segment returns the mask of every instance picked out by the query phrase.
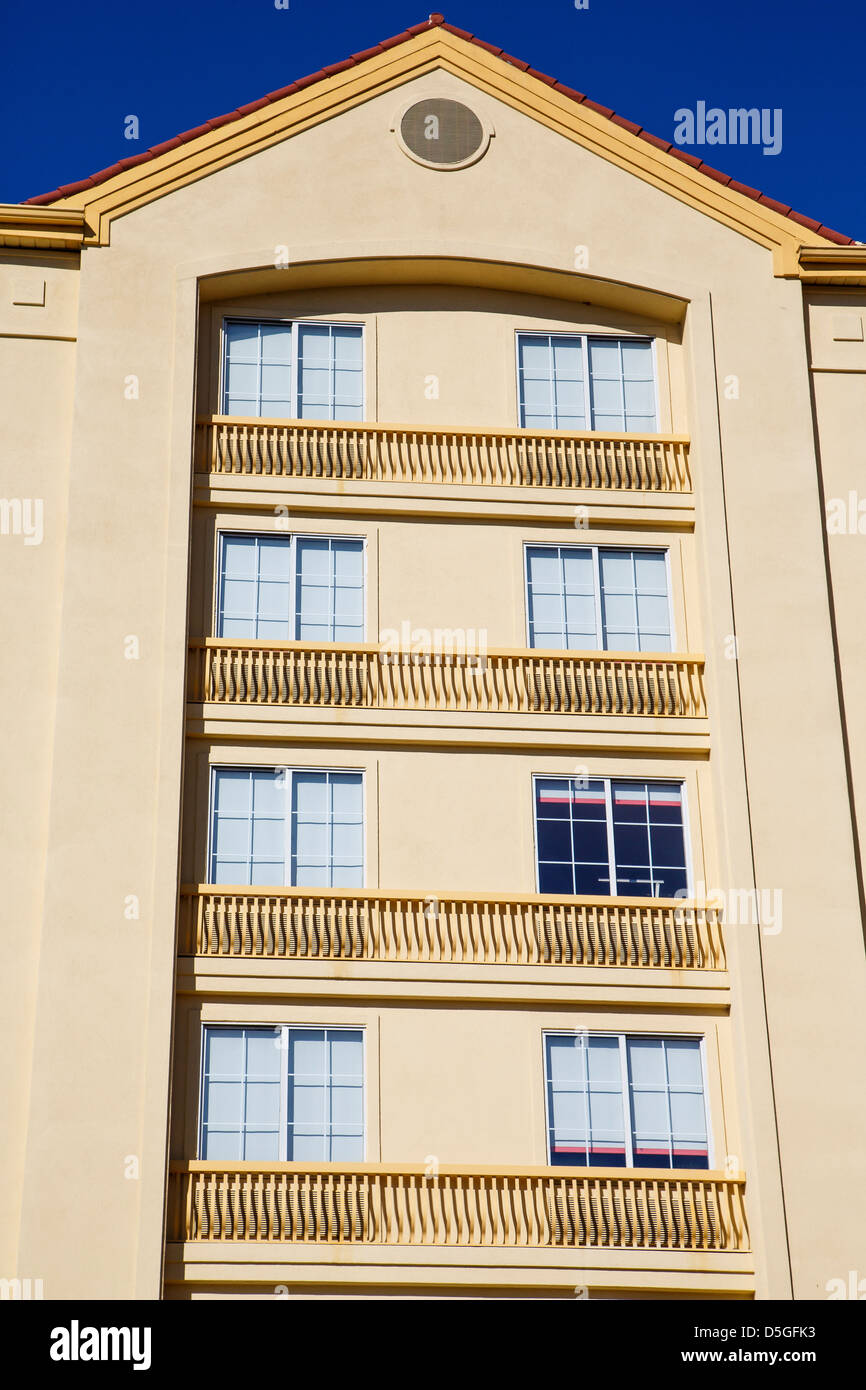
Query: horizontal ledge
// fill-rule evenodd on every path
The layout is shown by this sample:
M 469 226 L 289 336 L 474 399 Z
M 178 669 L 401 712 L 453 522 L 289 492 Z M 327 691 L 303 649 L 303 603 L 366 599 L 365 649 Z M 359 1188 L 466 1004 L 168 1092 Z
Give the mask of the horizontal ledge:
M 393 660 L 422 658 L 452 660 L 482 665 L 487 658 L 535 661 L 563 661 L 597 663 L 618 661 L 638 665 L 643 663 L 673 665 L 684 663 L 704 663 L 705 655 L 694 653 L 636 652 L 608 650 L 494 648 L 488 647 L 478 653 L 414 651 L 410 649 L 393 649 L 381 643 L 343 643 L 327 641 L 312 643 L 297 641 L 271 641 L 263 639 L 233 639 L 212 637 L 189 639 L 188 646 L 192 649 L 251 650 L 308 653 L 313 655 L 326 652 L 388 655 Z
M 739 1186 L 745 1184 L 745 1172 L 731 1174 L 721 1170 L 653 1169 L 558 1167 L 531 1165 L 471 1165 L 438 1164 L 434 1175 L 427 1164 L 368 1162 L 353 1163 L 323 1162 L 312 1164 L 301 1161 L 278 1161 L 262 1162 L 254 1160 L 214 1161 L 192 1159 L 170 1160 L 169 1168 L 172 1173 L 202 1173 L 209 1174 L 236 1173 L 240 1175 L 295 1174 L 312 1176 L 377 1175 L 424 1177 L 433 1184 L 437 1177 L 479 1177 L 612 1180 L 631 1182 L 649 1181 L 715 1183 L 727 1186 Z
M 687 899 L 652 897 L 561 896 L 533 894 L 508 894 L 496 895 L 413 890 L 409 892 L 387 889 L 366 889 L 324 890 L 283 886 L 203 884 L 181 884 L 181 895 L 239 896 L 257 898 L 278 897 L 327 900 L 351 902 L 356 899 L 393 901 L 398 899 L 424 904 L 431 901 L 468 903 L 484 905 L 528 905 L 571 908 L 642 909 L 655 908 L 671 911 L 712 911 L 721 909 L 722 903 L 714 901 L 699 903 Z
M 226 426 L 315 430 L 332 430 L 338 433 L 351 431 L 373 433 L 429 434 L 447 436 L 459 435 L 476 437 L 489 436 L 525 439 L 543 439 L 597 443 L 620 442 L 690 445 L 690 435 L 658 433 L 534 430 L 520 427 L 478 426 L 454 426 L 368 421 L 314 420 L 310 419 L 228 416 L 214 415 L 196 417 L 197 427 Z

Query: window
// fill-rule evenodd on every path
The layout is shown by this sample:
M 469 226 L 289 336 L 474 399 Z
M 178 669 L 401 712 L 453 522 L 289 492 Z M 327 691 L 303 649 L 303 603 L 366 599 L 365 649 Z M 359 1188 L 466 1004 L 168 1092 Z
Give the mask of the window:
M 701 1039 L 580 1034 L 548 1034 L 545 1038 L 545 1067 L 549 1160 L 552 1165 L 705 1169 L 709 1167 L 708 1131 L 703 1076 Z
M 572 895 L 605 895 L 671 897 L 687 892 L 688 882 L 684 820 L 684 794 L 682 784 L 589 778 L 535 778 L 536 843 L 539 892 Z
M 526 546 L 527 608 L 530 646 L 558 650 L 597 650 L 666 652 L 672 650 L 672 640 L 666 551 L 656 550 L 541 545 Z
M 652 340 L 551 333 L 518 333 L 518 388 L 521 426 L 528 428 L 579 431 L 633 432 L 652 433 L 657 429 L 656 398 Z
M 364 842 L 363 782 L 362 773 L 252 768 L 214 768 L 212 773 L 210 851 L 210 883 L 217 884 L 362 888 L 364 876 Z
M 363 1030 L 341 1028 L 272 1027 L 206 1027 L 203 1048 L 200 1157 L 213 1160 L 252 1160 L 362 1161 L 364 1157 L 364 1075 Z
M 219 637 L 284 640 L 353 642 L 364 639 L 364 541 L 329 537 L 296 537 L 246 534 L 223 534 L 220 539 L 217 630 Z
M 362 328 L 357 325 L 225 320 L 222 407 L 223 414 L 274 418 L 360 420 L 364 413 L 363 352 Z

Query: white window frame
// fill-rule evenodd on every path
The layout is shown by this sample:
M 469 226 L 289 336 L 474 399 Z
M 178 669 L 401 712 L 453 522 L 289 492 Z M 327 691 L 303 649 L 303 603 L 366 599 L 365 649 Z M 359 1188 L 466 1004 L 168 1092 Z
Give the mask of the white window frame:
M 337 327 L 359 329 L 361 334 L 361 391 L 362 421 L 367 420 L 367 345 L 366 324 L 363 322 L 313 318 L 285 318 L 281 316 L 252 316 L 241 314 L 223 315 L 220 331 L 220 356 L 218 397 L 220 414 L 225 415 L 226 398 L 227 336 L 227 324 L 242 323 L 257 325 L 280 326 L 291 330 L 292 373 L 291 382 L 291 400 L 292 414 L 285 417 L 226 417 L 235 419 L 250 418 L 262 419 L 277 418 L 284 420 L 298 421 L 298 370 L 299 366 L 298 337 L 298 327 L 314 326 L 333 328 Z M 344 421 L 323 417 L 326 422 L 352 424 L 352 420 Z M 300 422 L 310 424 L 317 422 L 311 416 Z
M 678 785 L 682 800 L 682 822 L 686 878 L 686 901 L 693 896 L 694 884 L 687 788 L 687 784 L 683 776 L 660 777 L 587 772 L 585 776 L 588 781 L 596 780 L 604 783 L 609 875 L 611 884 L 617 884 L 614 846 L 612 804 L 612 782 L 631 782 L 642 785 L 664 783 Z M 577 780 L 572 772 L 555 772 L 537 772 L 532 774 L 532 826 L 535 872 L 535 892 L 541 894 L 536 787 L 538 780 Z M 629 897 L 633 895 L 611 892 L 610 898 Z M 641 902 L 659 901 L 656 897 L 647 895 Z
M 362 1053 L 363 1133 L 363 1158 L 354 1162 L 367 1160 L 369 1120 L 368 1108 L 367 1047 L 367 1024 L 334 1024 L 318 1022 L 293 1022 L 287 1024 L 240 1020 L 204 1021 L 200 1027 L 200 1049 L 197 1139 L 197 1154 L 201 1160 L 205 1145 L 205 1096 L 206 1042 L 208 1030 L 233 1029 L 259 1030 L 263 1032 L 280 1032 L 279 1050 L 285 1063 L 280 1080 L 279 1159 L 270 1161 L 291 1161 L 286 1158 L 288 1148 L 288 1081 L 289 1031 L 294 1030 L 312 1030 L 360 1032 Z M 339 1163 L 343 1160 L 320 1160 Z
M 257 887 L 291 887 L 292 849 L 292 819 L 291 810 L 292 798 L 290 780 L 296 773 L 321 773 L 344 774 L 360 777 L 362 797 L 362 888 L 366 887 L 368 876 L 367 849 L 367 787 L 366 769 L 355 767 L 316 766 L 265 764 L 247 764 L 214 763 L 209 766 L 207 847 L 207 881 L 210 887 L 242 887 L 255 894 Z M 284 773 L 286 781 L 286 802 L 284 818 L 284 884 L 266 885 L 210 885 L 210 879 L 213 870 L 215 821 L 214 817 L 216 774 L 222 771 L 246 771 Z M 309 887 L 310 894 L 347 891 L 351 890 L 323 888 Z
M 217 528 L 215 539 L 215 560 L 212 611 L 212 626 L 214 630 L 221 625 L 220 598 L 225 538 L 238 537 L 246 539 L 279 539 L 288 541 L 290 552 L 290 612 L 293 624 L 297 626 L 296 564 L 297 542 L 307 540 L 348 541 L 361 544 L 362 557 L 363 607 L 363 634 L 358 640 L 363 642 L 367 640 L 368 550 L 368 537 L 363 535 L 305 532 L 260 531 L 256 529 L 240 529 L 229 526 Z M 247 641 L 259 641 L 268 639 L 218 638 L 226 642 L 242 645 Z M 290 638 L 282 640 L 311 645 L 303 639 Z
M 638 1174 L 649 1170 L 635 1167 L 632 1105 L 628 1074 L 627 1041 L 646 1038 L 653 1041 L 697 1041 L 699 1045 L 703 1101 L 707 1140 L 707 1169 L 691 1170 L 670 1168 L 663 1171 L 677 1172 L 698 1171 L 702 1173 L 714 1171 L 716 1162 L 709 1098 L 709 1081 L 707 1065 L 707 1039 L 705 1034 L 665 1032 L 654 1033 L 643 1030 L 618 1031 L 595 1028 L 547 1028 L 542 1030 L 542 1068 L 543 1074 L 546 1162 L 548 1166 L 565 1167 L 570 1165 L 551 1165 L 550 1139 L 552 1126 L 550 1113 L 547 1041 L 548 1037 L 617 1038 L 619 1045 L 626 1158 L 625 1168 L 619 1171 L 632 1171 Z M 576 1165 L 589 1171 L 602 1165 Z
M 596 543 L 533 541 L 526 539 L 523 543 L 523 579 L 526 646 L 528 650 L 542 652 L 550 649 L 532 646 L 529 579 L 529 550 L 546 549 L 553 551 L 580 550 L 592 552 L 592 557 L 597 647 L 589 650 L 615 653 L 615 649 L 609 649 L 601 645 L 604 633 L 602 610 L 602 591 L 600 557 L 602 551 L 621 551 L 630 555 L 642 553 L 664 554 L 670 641 L 670 652 L 663 655 L 673 655 L 677 650 L 677 641 L 672 594 L 672 572 L 669 546 L 638 545 L 632 546 Z M 654 653 L 635 651 L 621 654 L 627 657 L 637 659 Z
M 620 344 L 624 342 L 649 343 L 651 348 L 655 426 L 651 433 L 660 433 L 660 404 L 657 336 L 652 334 L 640 334 L 568 331 L 521 327 L 515 331 L 515 378 L 518 427 L 537 432 L 535 426 L 527 426 L 522 423 L 523 406 L 521 389 L 520 356 L 520 338 L 526 336 L 542 336 L 550 338 L 566 338 L 580 341 L 583 365 L 584 405 L 585 426 L 582 431 L 567 430 L 563 433 L 598 433 L 603 436 L 612 432 L 605 430 L 595 430 L 593 423 L 588 344 L 590 340 L 607 340 Z M 639 432 L 621 431 L 626 434 L 633 433 L 640 438 Z M 555 431 L 558 427 L 550 425 L 549 429 Z

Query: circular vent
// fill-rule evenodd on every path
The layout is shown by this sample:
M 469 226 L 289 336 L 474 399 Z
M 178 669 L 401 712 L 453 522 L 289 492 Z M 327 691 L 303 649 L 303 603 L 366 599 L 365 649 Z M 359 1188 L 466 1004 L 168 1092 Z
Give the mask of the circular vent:
M 432 97 L 415 103 L 404 111 L 395 129 L 404 151 L 417 161 L 431 167 L 444 170 L 461 168 L 477 160 L 485 151 L 491 136 L 476 113 L 462 103 L 446 98 Z

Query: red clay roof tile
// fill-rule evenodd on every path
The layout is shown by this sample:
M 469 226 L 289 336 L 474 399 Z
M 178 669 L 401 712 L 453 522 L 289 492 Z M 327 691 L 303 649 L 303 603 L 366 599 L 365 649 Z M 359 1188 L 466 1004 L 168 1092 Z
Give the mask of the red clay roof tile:
M 762 193 L 759 197 L 757 201 L 777 212 L 787 217 L 791 210 L 790 206 L 779 202 Z
M 731 176 L 704 163 L 701 164 L 701 172 L 710 178 L 726 186 L 732 182 Z
M 820 222 L 794 211 L 787 215 L 802 225 L 817 231 L 821 226 Z
M 668 151 L 674 152 L 671 142 L 662 139 L 645 130 L 641 130 L 640 138 L 667 152 Z
M 555 90 L 572 99 L 581 103 L 586 100 L 585 94 L 579 92 L 575 89 L 571 88 L 560 82 L 556 82 L 555 86 Z
M 736 180 L 732 179 L 728 187 L 739 193 L 743 194 L 757 201 L 760 196 L 760 191 L 752 188 Z
M 592 110 L 603 116 L 609 118 L 614 114 L 612 109 L 596 102 L 590 98 L 586 97 L 583 104 Z
M 128 167 L 146 161 L 197 137 L 203 133 L 229 123 L 284 97 L 380 54 L 433 27 L 443 27 L 450 33 L 489 52 L 609 119 L 655 146 L 678 157 L 715 181 L 724 184 L 841 245 L 854 244 L 854 239 L 824 226 L 816 220 L 797 213 L 784 205 L 714 169 L 695 156 L 654 135 L 602 105 L 533 68 L 526 62 L 446 22 L 439 12 L 431 14 L 427 20 L 346 59 L 317 71 L 257 100 L 153 147 L 139 155 L 119 162 L 87 178 L 25 200 L 25 205 L 48 204 L 104 181 Z
M 700 168 L 702 164 L 701 159 L 687 151 L 677 148 L 672 148 L 670 152 L 683 161 L 688 163 L 694 167 Z
M 472 39 L 473 43 L 496 56 L 499 56 L 503 53 L 501 47 L 493 45 L 476 37 Z
M 628 130 L 635 135 L 639 135 L 642 128 L 637 124 L 613 112 L 609 118 L 615 123 Z

